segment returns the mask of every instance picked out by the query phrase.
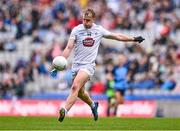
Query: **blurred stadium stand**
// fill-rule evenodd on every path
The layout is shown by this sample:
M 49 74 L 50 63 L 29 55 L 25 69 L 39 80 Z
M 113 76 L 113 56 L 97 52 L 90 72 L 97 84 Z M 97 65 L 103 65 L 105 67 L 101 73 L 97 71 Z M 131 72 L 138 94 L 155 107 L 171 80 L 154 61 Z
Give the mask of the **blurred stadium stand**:
M 91 7 L 95 9 L 97 18 L 95 22 L 114 32 L 120 32 L 131 36 L 142 35 L 146 39 L 142 46 L 144 50 L 139 49 L 130 43 L 126 45 L 116 41 L 108 40 L 103 39 L 97 59 L 97 67 L 95 77 L 87 84 L 87 88 L 95 99 L 106 99 L 107 97 L 105 93 L 106 89 L 106 69 L 109 64 L 115 65 L 118 53 L 124 53 L 128 59 L 128 67 L 132 73 L 129 81 L 130 85 L 126 95 L 126 100 L 159 99 L 180 99 L 180 50 L 179 46 L 180 42 L 180 0 L 66 0 L 15 0 L 1 0 L 0 3 L 0 99 L 11 99 L 14 97 L 21 98 L 44 99 L 63 99 L 67 97 L 71 82 L 70 70 L 60 72 L 57 78 L 51 78 L 49 74 L 53 57 L 60 55 L 66 44 L 70 32 L 73 27 L 81 23 L 81 10 L 87 7 Z M 90 88 L 97 84 L 100 85 L 102 90 L 98 90 L 100 87 Z M 71 65 L 71 57 L 68 64 Z

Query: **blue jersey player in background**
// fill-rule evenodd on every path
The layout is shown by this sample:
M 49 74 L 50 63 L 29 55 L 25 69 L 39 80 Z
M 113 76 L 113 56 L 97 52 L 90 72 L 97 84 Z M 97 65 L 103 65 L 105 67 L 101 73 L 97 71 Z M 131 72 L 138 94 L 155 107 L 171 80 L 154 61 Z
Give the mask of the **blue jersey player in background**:
M 125 55 L 121 54 L 118 57 L 118 65 L 114 67 L 113 71 L 112 69 L 112 73 L 114 80 L 114 84 L 115 94 L 116 102 L 115 107 L 115 111 L 114 113 L 115 115 L 119 104 L 123 104 L 124 102 L 124 98 L 125 92 L 128 86 L 128 82 L 127 84 L 128 78 L 128 68 L 126 64 L 127 63 L 127 59 Z

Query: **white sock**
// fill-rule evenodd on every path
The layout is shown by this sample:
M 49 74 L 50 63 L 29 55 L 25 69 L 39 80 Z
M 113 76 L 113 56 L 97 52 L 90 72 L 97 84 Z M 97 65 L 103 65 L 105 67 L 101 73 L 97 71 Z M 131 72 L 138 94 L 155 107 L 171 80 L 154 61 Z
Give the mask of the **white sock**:
M 95 107 L 95 103 L 94 102 L 91 104 L 91 108 L 94 108 Z
M 66 108 L 64 108 L 65 110 L 65 114 L 69 113 L 68 112 Z

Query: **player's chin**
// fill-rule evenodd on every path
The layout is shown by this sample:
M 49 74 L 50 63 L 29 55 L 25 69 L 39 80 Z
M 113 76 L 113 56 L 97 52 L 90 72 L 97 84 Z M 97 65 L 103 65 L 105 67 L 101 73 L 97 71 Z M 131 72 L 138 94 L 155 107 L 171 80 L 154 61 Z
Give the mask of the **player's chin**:
M 84 28 L 90 28 L 92 26 L 87 25 L 83 25 L 86 27 Z

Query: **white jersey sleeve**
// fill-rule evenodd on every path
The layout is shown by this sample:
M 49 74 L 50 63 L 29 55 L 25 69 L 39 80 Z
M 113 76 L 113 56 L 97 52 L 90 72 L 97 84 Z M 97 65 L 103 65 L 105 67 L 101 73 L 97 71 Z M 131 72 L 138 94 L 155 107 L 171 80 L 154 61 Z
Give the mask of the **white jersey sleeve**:
M 111 32 L 101 26 L 100 25 L 100 29 L 102 33 L 103 37 L 109 36 L 111 33 Z
M 74 39 L 75 41 L 76 37 L 77 29 L 75 26 L 71 32 L 69 39 Z

